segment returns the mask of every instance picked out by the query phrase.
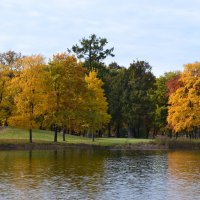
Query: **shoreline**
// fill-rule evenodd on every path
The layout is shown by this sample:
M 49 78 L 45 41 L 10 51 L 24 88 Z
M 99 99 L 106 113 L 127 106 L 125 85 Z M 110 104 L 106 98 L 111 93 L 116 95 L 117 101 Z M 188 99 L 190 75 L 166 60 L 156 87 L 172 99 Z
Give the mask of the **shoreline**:
M 161 146 L 154 144 L 143 144 L 145 143 L 137 144 L 133 144 L 119 145 L 107 146 L 88 144 L 73 144 L 67 143 L 69 144 L 57 143 L 36 143 L 32 142 L 34 143 L 24 143 L 14 144 L 10 143 L 0 144 L 0 151 L 9 150 L 63 150 L 72 148 L 91 149 L 96 150 L 94 149 L 111 150 L 145 150 L 143 151 L 152 150 L 169 150 L 169 148 L 165 146 Z
M 129 143 L 120 144 L 116 144 L 108 145 L 88 143 L 73 143 L 67 142 L 69 143 L 57 142 L 58 143 L 43 141 L 34 141 L 33 143 L 29 143 L 27 140 L 11 141 L 6 141 L 4 140 L 0 141 L 0 151 L 7 150 L 61 150 L 73 148 L 85 149 L 89 149 L 93 150 L 97 149 L 102 150 L 142 150 L 146 151 L 151 150 L 196 150 L 200 151 L 200 142 L 187 140 L 163 139 L 160 140 L 147 142 Z

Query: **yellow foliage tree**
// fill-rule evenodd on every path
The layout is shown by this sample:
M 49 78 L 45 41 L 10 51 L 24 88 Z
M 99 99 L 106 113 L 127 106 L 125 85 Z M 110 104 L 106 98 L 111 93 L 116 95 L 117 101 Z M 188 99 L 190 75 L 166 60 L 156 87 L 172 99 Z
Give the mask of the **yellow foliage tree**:
M 22 58 L 18 61 L 18 65 L 20 65 L 22 69 L 18 76 L 12 79 L 10 89 L 14 96 L 14 100 L 15 108 L 12 113 L 12 115 L 9 119 L 9 124 L 19 127 L 28 128 L 29 130 L 29 141 L 32 142 L 32 129 L 39 127 L 38 119 L 45 111 L 45 106 L 46 95 L 44 89 L 44 82 L 46 75 L 44 68 L 45 67 L 44 62 L 44 58 L 39 55 L 35 56 L 31 56 Z
M 5 57 L 7 54 L 9 62 L 8 61 L 6 62 L 3 58 L 3 62 L 2 59 L 2 54 L 0 55 L 1 59 L 0 70 L 0 123 L 2 126 L 7 125 L 8 125 L 8 119 L 11 113 L 11 111 L 13 108 L 13 98 L 10 93 L 9 90 L 10 85 L 11 81 L 19 72 L 20 71 L 16 65 L 16 60 L 20 58 L 18 58 L 14 59 L 15 56 L 9 55 L 15 53 L 9 51 L 8 54 L 6 53 L 3 54 Z
M 167 121 L 170 126 L 175 131 L 173 132 L 189 131 L 189 132 L 194 130 L 194 128 L 199 128 L 200 126 L 200 62 L 196 62 L 198 63 L 189 64 L 185 65 L 183 73 L 181 75 L 180 80 L 183 84 L 183 86 L 177 89 L 175 92 L 170 95 L 169 100 L 169 108 Z
M 85 81 L 87 82 L 88 86 L 88 96 L 86 99 L 86 105 L 87 109 L 86 114 L 87 115 L 86 120 L 87 121 L 86 126 L 92 134 L 92 139 L 94 142 L 94 132 L 101 129 L 105 124 L 109 123 L 111 117 L 107 112 L 108 108 L 108 104 L 105 96 L 104 91 L 102 87 L 103 85 L 103 83 L 100 78 L 99 80 L 97 77 L 97 73 L 95 71 L 91 71 L 88 76 L 85 77 Z
M 10 75 L 10 71 L 7 66 L 1 65 L 0 66 L 0 121 L 1 125 L 3 125 L 7 124 L 7 119 L 9 115 L 11 105 L 9 100 L 8 102 L 8 100 L 9 96 L 8 89 L 11 79 L 9 75 Z
M 48 66 L 48 71 L 50 75 L 48 80 L 46 79 L 47 83 L 47 87 L 46 92 L 47 90 L 48 101 L 47 108 L 48 114 L 46 118 L 46 123 L 54 125 L 54 142 L 57 142 L 57 135 L 58 127 L 66 128 L 70 129 L 71 122 L 79 122 L 79 117 L 78 113 L 80 113 L 81 107 L 80 105 L 82 101 L 82 94 L 86 92 L 86 84 L 84 78 L 84 73 L 85 71 L 80 62 L 79 64 L 77 60 L 74 56 L 70 56 L 65 53 L 54 55 Z M 65 140 L 64 131 L 63 132 L 63 140 Z

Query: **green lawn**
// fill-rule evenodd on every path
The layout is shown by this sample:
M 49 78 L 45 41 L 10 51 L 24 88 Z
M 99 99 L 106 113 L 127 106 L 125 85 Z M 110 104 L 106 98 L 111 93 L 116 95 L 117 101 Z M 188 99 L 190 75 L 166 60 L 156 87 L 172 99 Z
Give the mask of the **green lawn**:
M 95 138 L 95 142 L 92 142 L 91 138 L 88 138 L 80 136 L 66 135 L 66 142 L 62 142 L 62 135 L 60 132 L 58 135 L 58 141 L 59 143 L 78 144 L 91 144 L 105 146 L 124 145 L 129 144 L 133 144 L 148 143 L 153 141 L 150 139 L 140 139 L 120 138 Z M 28 143 L 29 141 L 29 134 L 28 130 L 16 128 L 7 127 L 0 130 L 0 144 L 5 143 L 13 144 L 24 143 Z M 52 143 L 54 138 L 54 133 L 50 131 L 37 130 L 33 130 L 33 142 L 36 143 Z

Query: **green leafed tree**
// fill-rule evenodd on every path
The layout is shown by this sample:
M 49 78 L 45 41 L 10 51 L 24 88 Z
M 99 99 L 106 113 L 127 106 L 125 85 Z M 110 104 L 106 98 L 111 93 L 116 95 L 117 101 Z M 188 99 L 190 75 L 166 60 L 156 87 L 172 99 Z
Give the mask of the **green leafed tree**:
M 114 47 L 110 48 L 106 48 L 106 46 L 108 42 L 106 38 L 97 37 L 95 34 L 93 34 L 88 37 L 90 38 L 84 38 L 80 40 L 80 44 L 79 45 L 77 44 L 73 45 L 71 49 L 68 49 L 69 52 L 73 52 L 77 57 L 79 59 L 84 59 L 85 63 L 85 65 L 89 70 L 90 72 L 92 69 L 92 63 L 95 62 L 99 63 L 108 56 L 114 56 L 113 51 L 114 51 Z
M 167 129 L 167 125 L 168 103 L 169 91 L 170 93 L 168 86 L 167 87 L 168 82 L 181 73 L 177 71 L 178 72 L 168 72 L 161 76 L 157 78 L 156 77 L 156 81 L 155 86 L 156 86 L 155 90 L 152 91 L 152 93 L 151 97 L 154 104 L 154 108 L 155 108 L 153 115 L 154 121 L 153 126 L 154 135 L 155 135 L 159 133 L 165 134 L 163 133 L 168 132 Z
M 151 71 L 151 67 L 147 62 L 141 61 L 137 61 L 132 63 L 126 72 L 125 77 L 125 85 L 123 93 L 123 114 L 128 130 L 128 136 L 131 137 L 147 137 L 151 127 L 152 121 L 150 113 L 152 112 L 152 102 L 150 97 L 150 93 L 153 88 L 154 90 L 155 77 L 152 73 Z
M 106 94 L 108 98 L 109 108 L 109 113 L 112 117 L 110 125 L 108 128 L 109 128 L 109 132 L 115 131 L 114 132 L 116 137 L 121 137 L 122 135 L 120 132 L 123 126 L 123 116 L 122 111 L 123 103 L 123 99 L 122 95 L 125 87 L 125 77 L 126 69 L 118 66 L 118 65 L 112 66 L 114 65 L 110 65 L 109 68 L 109 76 L 105 77 L 105 88 Z

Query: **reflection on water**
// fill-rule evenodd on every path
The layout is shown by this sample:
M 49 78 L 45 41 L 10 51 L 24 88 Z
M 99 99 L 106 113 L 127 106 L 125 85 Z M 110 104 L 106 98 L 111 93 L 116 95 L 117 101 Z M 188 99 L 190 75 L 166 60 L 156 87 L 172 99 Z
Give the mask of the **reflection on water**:
M 184 152 L 169 152 L 168 155 L 168 167 L 169 177 L 168 175 L 169 183 L 170 190 L 172 195 L 179 197 L 179 199 L 200 199 L 200 152 L 186 152 L 182 151 Z
M 55 199 L 127 199 L 146 200 L 190 199 L 195 200 L 200 199 L 200 152 L 178 152 L 136 151 L 132 152 L 77 149 L 71 149 L 63 151 L 0 151 L 0 199 Z

